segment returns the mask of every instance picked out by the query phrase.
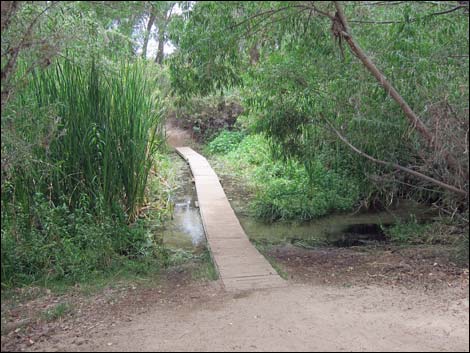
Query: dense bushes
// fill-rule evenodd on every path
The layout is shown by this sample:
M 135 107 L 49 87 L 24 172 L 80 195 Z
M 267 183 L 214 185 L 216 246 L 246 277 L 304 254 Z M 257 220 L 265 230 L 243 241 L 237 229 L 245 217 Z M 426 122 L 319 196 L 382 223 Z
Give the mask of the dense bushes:
M 59 206 L 52 206 L 45 196 L 38 193 L 34 197 L 28 213 L 20 209 L 15 215 L 15 219 L 6 220 L 2 225 L 2 240 L 1 244 L 2 258 L 2 285 L 26 283 L 42 279 L 54 280 L 77 281 L 87 278 L 90 274 L 103 271 L 110 268 L 121 256 L 136 259 L 143 255 L 150 240 L 141 224 L 130 228 L 118 220 L 114 220 L 107 216 L 97 220 L 88 209 L 81 208 L 71 211 L 65 202 Z
M 279 219 L 285 220 L 289 219 L 306 220 L 321 216 L 331 212 L 349 210 L 358 202 L 359 194 L 359 188 L 357 182 L 336 172 L 329 170 L 318 159 L 313 166 L 314 173 L 308 173 L 303 165 L 295 161 L 283 162 L 278 160 L 274 160 L 267 140 L 262 135 L 250 135 L 244 138 L 238 145 L 234 144 L 240 139 L 241 133 L 224 131 L 208 145 L 208 149 L 228 164 L 230 168 L 241 174 L 255 192 L 255 197 L 251 205 L 252 211 L 256 217 L 271 221 Z M 228 143 L 226 148 L 218 148 L 224 141 Z
M 347 170 L 353 179 L 368 180 L 362 183 L 362 204 L 369 208 L 386 208 L 400 198 L 412 198 L 417 201 L 438 204 L 451 214 L 464 213 L 468 208 L 467 198 L 461 196 L 468 193 L 468 56 L 468 34 L 468 8 L 458 7 L 448 13 L 446 3 L 399 2 L 391 6 L 370 6 L 357 2 L 320 2 L 310 5 L 298 3 L 289 7 L 283 2 L 238 3 L 197 2 L 174 36 L 180 48 L 172 60 L 171 72 L 172 84 L 181 95 L 206 95 L 226 89 L 241 89 L 242 103 L 250 115 L 257 115 L 252 125 L 276 146 L 278 156 L 304 164 L 307 172 L 315 174 L 318 170 L 317 160 L 326 168 L 340 174 Z M 403 166 L 458 188 L 458 192 L 448 192 L 429 179 L 396 171 L 386 162 Z M 341 41 L 342 31 L 337 32 L 338 18 L 341 11 L 346 19 L 350 19 L 349 40 Z M 411 108 L 403 110 L 404 103 L 383 86 L 385 77 Z M 347 145 L 345 139 L 357 149 L 385 163 L 374 163 Z M 371 63 L 377 66 L 382 75 L 371 68 Z
M 218 154 L 226 153 L 231 151 L 237 148 L 240 143 L 243 139 L 244 135 L 242 132 L 236 131 L 228 131 L 224 130 L 219 134 L 207 145 L 207 149 L 209 153 Z

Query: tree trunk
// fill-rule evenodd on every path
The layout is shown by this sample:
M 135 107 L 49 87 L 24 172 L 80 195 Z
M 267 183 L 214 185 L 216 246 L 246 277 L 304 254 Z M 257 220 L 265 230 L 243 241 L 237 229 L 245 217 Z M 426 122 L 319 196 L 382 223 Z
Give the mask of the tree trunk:
M 144 40 L 142 52 L 142 58 L 145 59 L 147 55 L 147 49 L 151 30 L 155 21 L 156 16 L 154 13 L 154 11 L 151 11 L 147 25 L 146 31 L 144 36 Z
M 13 17 L 19 8 L 20 6 L 20 2 L 18 1 L 1 1 L 1 32 L 3 33 L 4 30 L 7 29 Z
M 155 61 L 157 64 L 162 65 L 163 63 L 164 54 L 165 34 L 165 24 L 161 24 L 159 27 L 158 34 L 158 47 L 156 56 Z

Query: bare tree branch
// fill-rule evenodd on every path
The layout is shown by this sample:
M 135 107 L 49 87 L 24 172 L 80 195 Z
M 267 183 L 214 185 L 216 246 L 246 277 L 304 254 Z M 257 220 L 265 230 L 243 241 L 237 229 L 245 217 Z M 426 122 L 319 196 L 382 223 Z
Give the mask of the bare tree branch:
M 28 27 L 23 34 L 20 43 L 16 46 L 7 50 L 7 53 L 11 56 L 7 60 L 6 64 L 2 67 L 1 74 L 1 81 L 2 85 L 1 94 L 1 109 L 3 112 L 3 109 L 10 96 L 10 86 L 9 81 L 11 76 L 14 72 L 16 68 L 18 58 L 21 50 L 25 48 L 25 44 L 29 38 L 33 30 L 40 18 L 44 14 L 59 2 L 53 2 L 44 8 L 31 22 Z
M 430 13 L 423 16 L 424 17 L 413 18 L 409 20 L 405 21 L 395 20 L 384 21 L 366 20 L 354 20 L 354 19 L 349 21 L 350 23 L 367 24 L 389 24 L 410 23 L 415 22 L 424 18 L 426 18 L 448 14 L 456 11 L 460 9 L 468 9 L 468 5 L 460 5 L 450 9 L 439 12 Z
M 468 193 L 464 190 L 455 187 L 433 178 L 411 169 L 391 162 L 387 162 L 382 160 L 377 159 L 371 156 L 360 150 L 349 142 L 326 118 L 322 116 L 322 117 L 330 128 L 338 137 L 345 144 L 356 153 L 374 162 L 388 167 L 392 167 L 399 170 L 403 171 L 414 176 L 432 183 L 440 187 L 457 194 L 467 197 Z

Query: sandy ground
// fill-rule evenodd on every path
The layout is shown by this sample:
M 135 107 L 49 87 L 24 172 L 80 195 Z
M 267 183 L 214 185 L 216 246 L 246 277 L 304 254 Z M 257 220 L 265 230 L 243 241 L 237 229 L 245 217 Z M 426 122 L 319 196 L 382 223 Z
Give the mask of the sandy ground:
M 128 316 L 127 321 L 76 335 L 74 331 L 60 334 L 45 342 L 34 346 L 34 350 L 73 351 L 469 351 L 468 299 L 462 299 L 452 291 L 428 294 L 412 290 L 404 290 L 375 287 L 357 287 L 343 288 L 296 284 L 287 288 L 229 295 L 215 288 L 206 288 L 204 298 L 198 297 L 188 301 L 171 305 L 156 304 L 147 308 L 145 312 Z
M 165 127 L 166 133 L 166 137 L 168 145 L 172 147 L 193 146 L 194 142 L 190 133 L 186 130 L 177 127 L 175 123 L 171 121 L 168 121 Z
M 437 247 L 396 248 L 384 247 L 304 250 L 289 245 L 271 249 L 267 253 L 288 278 L 288 288 L 249 292 L 225 293 L 218 281 L 195 280 L 189 268 L 177 268 L 168 272 L 153 284 L 126 283 L 114 285 L 90 296 L 85 296 L 80 291 L 61 296 L 48 293 L 9 307 L 7 301 L 2 302 L 2 351 L 287 351 L 469 351 L 469 269 L 458 267 L 449 260 L 444 249 Z M 38 320 L 24 326 L 18 325 L 23 318 L 31 317 L 61 302 L 73 304 L 73 312 L 55 321 Z M 4 324 L 10 325 L 9 330 L 4 330 Z

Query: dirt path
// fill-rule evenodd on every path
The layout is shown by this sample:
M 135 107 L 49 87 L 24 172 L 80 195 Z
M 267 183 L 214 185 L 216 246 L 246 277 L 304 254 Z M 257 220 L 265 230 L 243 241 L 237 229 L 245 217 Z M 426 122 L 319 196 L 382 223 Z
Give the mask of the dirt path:
M 469 269 L 459 267 L 449 261 L 444 249 L 433 247 L 400 248 L 386 247 L 305 250 L 290 246 L 275 247 L 266 253 L 289 278 L 289 287 L 250 292 L 226 293 L 218 281 L 195 279 L 192 273 L 200 267 L 196 263 L 168 270 L 153 282 L 149 279 L 115 284 L 88 296 L 79 289 L 63 296 L 51 293 L 38 296 L 28 292 L 21 294 L 27 299 L 16 303 L 2 297 L 2 351 L 256 351 L 469 351 Z M 34 319 L 60 303 L 68 303 L 74 310 L 52 322 Z M 28 326 L 19 325 L 26 318 L 33 318 Z
M 2 351 L 282 351 L 469 351 L 469 314 L 468 269 L 461 269 L 434 254 L 413 249 L 408 252 L 394 249 L 363 251 L 351 249 L 336 249 L 302 250 L 290 247 L 268 251 L 289 278 L 289 286 L 285 288 L 239 293 L 225 293 L 218 282 L 200 282 L 180 279 L 186 274 L 178 270 L 169 284 L 146 287 L 135 285 L 109 288 L 90 298 L 84 298 L 82 294 L 65 296 L 48 295 L 5 309 L 2 297 Z M 75 311 L 54 322 L 37 322 L 4 331 L 4 321 L 15 324 L 63 301 L 70 302 Z M 173 144 L 186 143 L 187 136 L 177 135 Z
M 166 133 L 167 143 L 172 147 L 191 146 L 194 142 L 194 141 L 189 131 L 179 128 L 173 121 L 168 121 L 165 127 Z
M 460 299 L 451 291 L 429 294 L 425 294 L 418 291 L 381 288 L 375 286 L 343 288 L 308 285 L 294 285 L 288 288 L 267 290 L 235 295 L 230 295 L 213 288 L 205 288 L 203 297 L 194 298 L 180 303 L 162 305 L 156 304 L 148 308 L 145 313 L 136 315 L 124 322 L 89 333 L 79 339 L 71 332 L 55 337 L 56 344 L 48 343 L 36 346 L 34 350 L 97 351 L 469 351 L 468 324 L 468 299 Z

